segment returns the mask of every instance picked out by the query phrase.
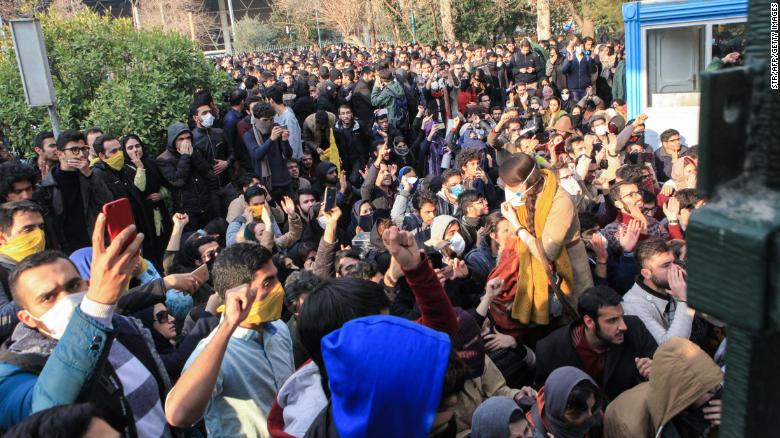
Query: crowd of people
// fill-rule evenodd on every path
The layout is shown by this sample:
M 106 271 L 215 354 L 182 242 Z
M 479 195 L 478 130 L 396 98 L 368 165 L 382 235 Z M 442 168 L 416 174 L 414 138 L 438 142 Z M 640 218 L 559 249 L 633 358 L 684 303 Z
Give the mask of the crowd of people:
M 687 306 L 685 235 L 691 213 L 706 201 L 696 194 L 697 146 L 687 146 L 673 126 L 661 133 L 657 149 L 645 142 L 645 115 L 627 119 L 623 44 L 617 40 L 596 41 L 570 34 L 545 41 L 518 39 L 491 47 L 469 44 L 350 46 L 224 56 L 214 64 L 236 81 L 232 90 L 204 90 L 194 95 L 189 113 L 168 128 L 166 145 L 151 145 L 133 133 L 109 133 L 100 128 L 41 133 L 34 139 L 35 161 L 8 160 L 0 165 L 0 432 L 6 436 L 275 437 L 708 437 L 718 429 L 726 343 L 724 324 Z M 109 240 L 107 202 L 127 198 L 134 223 Z

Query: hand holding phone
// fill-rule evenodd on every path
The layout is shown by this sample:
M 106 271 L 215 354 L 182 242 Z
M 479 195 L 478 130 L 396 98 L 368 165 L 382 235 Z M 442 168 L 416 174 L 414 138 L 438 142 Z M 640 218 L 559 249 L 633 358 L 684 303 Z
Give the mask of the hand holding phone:
M 121 198 L 114 201 L 104 204 L 102 211 L 106 218 L 106 223 L 110 241 L 112 241 L 126 228 L 134 224 L 133 216 L 129 200 L 126 198 Z M 133 239 L 129 239 L 130 243 Z
M 323 202 L 324 211 L 329 212 L 336 206 L 336 187 L 327 187 L 325 191 L 324 198 L 324 204 Z

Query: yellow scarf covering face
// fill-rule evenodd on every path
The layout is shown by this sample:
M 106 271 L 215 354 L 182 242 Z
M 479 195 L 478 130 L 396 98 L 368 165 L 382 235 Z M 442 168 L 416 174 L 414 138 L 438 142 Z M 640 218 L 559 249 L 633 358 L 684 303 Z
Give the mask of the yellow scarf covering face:
M 109 167 L 115 171 L 119 171 L 123 168 L 124 164 L 124 154 L 120 150 L 115 153 L 109 158 L 103 160 Z
M 257 300 L 253 303 L 247 316 L 241 323 L 244 324 L 256 325 L 262 323 L 278 320 L 281 316 L 282 307 L 284 302 L 284 289 L 281 283 L 277 283 L 273 290 L 262 300 Z M 219 313 L 224 313 L 226 306 L 222 305 L 215 310 Z
M 520 239 L 516 239 L 519 263 L 517 276 L 517 288 L 512 307 L 512 317 L 525 325 L 531 323 L 542 325 L 549 324 L 549 282 L 545 268 L 541 261 L 531 253 L 527 245 Z M 543 181 L 543 187 L 535 202 L 534 225 L 534 233 L 537 238 L 541 238 L 558 188 L 558 182 L 554 174 L 546 169 L 542 169 Z M 564 244 L 560 253 L 553 262 L 555 270 L 562 279 L 561 289 L 568 297 L 573 289 L 573 272 L 567 249 Z M 516 213 L 521 225 L 527 229 L 529 228 L 527 204 L 516 208 Z
M 336 166 L 340 175 L 340 163 L 341 165 L 340 157 L 333 132 L 333 128 L 328 128 L 329 136 L 329 141 L 330 147 L 324 150 L 322 154 L 320 154 L 320 160 L 326 160 L 330 162 Z
M 0 246 L 0 254 L 3 254 L 17 262 L 19 262 L 28 256 L 45 250 L 45 234 L 42 229 L 36 228 L 35 230 L 17 236 L 8 240 L 4 245 Z

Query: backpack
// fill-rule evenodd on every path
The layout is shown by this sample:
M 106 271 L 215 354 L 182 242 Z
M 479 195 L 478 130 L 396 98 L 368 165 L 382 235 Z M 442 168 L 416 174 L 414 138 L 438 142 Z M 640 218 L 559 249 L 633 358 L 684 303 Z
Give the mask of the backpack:
M 409 120 L 408 101 L 402 85 L 402 91 L 399 95 L 395 95 L 394 104 L 394 113 L 391 123 L 398 129 L 404 132 L 409 128 Z

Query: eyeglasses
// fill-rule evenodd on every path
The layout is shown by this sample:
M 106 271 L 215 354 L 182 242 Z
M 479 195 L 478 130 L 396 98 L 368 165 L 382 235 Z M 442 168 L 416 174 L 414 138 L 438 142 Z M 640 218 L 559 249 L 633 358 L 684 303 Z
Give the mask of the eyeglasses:
M 633 191 L 629 193 L 620 197 L 621 200 L 630 197 L 634 197 L 638 196 L 641 197 L 641 196 L 640 192 L 636 191 Z
M 155 320 L 159 323 L 168 323 L 170 318 L 171 314 L 168 310 L 164 310 L 157 312 L 155 315 Z
M 678 138 L 671 138 L 666 141 L 668 142 L 678 142 L 680 141 L 680 137 L 676 137 Z
M 87 145 L 83 147 L 73 147 L 64 149 L 64 151 L 70 151 L 74 154 L 86 154 L 88 153 L 90 149 Z

